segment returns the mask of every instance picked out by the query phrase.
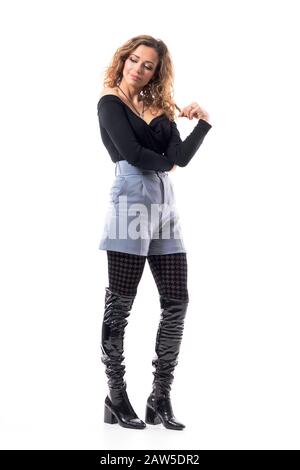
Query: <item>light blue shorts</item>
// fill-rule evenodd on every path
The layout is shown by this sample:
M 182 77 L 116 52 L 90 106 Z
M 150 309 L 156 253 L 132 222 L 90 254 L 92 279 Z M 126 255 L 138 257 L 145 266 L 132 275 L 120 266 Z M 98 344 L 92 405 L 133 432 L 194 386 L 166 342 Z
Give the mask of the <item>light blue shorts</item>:
M 105 223 L 99 247 L 100 250 L 110 250 L 140 255 L 144 256 L 186 252 L 181 233 L 181 228 L 176 206 L 172 182 L 167 172 L 141 169 L 130 164 L 125 160 L 116 163 L 115 172 L 115 178 L 110 190 L 109 199 L 109 207 L 106 214 Z

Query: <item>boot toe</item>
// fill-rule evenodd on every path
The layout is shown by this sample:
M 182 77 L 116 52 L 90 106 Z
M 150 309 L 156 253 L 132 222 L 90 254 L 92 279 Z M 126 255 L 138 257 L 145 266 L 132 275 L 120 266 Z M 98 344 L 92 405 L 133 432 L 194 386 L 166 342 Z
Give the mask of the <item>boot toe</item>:
M 135 427 L 143 428 L 147 427 L 146 426 L 145 422 L 138 418 L 136 418 L 129 421 L 134 424 Z
M 123 417 L 120 421 L 121 426 L 134 429 L 143 429 L 147 426 L 146 425 L 141 419 L 137 418 L 126 419 Z
M 177 421 L 175 417 L 174 417 L 168 421 L 167 420 L 167 424 L 166 422 L 168 428 L 171 429 L 177 430 L 181 430 L 185 428 L 185 425 L 182 423 L 178 421 Z

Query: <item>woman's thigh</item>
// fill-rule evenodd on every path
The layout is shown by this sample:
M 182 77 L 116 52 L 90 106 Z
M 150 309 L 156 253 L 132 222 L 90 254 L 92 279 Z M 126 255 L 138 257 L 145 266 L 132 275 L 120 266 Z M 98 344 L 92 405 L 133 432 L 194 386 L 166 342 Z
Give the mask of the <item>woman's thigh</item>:
M 183 253 L 176 253 L 161 255 L 149 255 L 147 258 L 150 268 L 160 295 L 181 300 L 189 300 L 187 281 L 187 276 L 188 270 L 186 253 L 182 252 Z
M 138 255 L 115 251 L 107 250 L 108 268 L 108 272 L 109 286 L 111 290 L 122 295 L 136 295 L 138 286 L 145 266 L 146 257 Z

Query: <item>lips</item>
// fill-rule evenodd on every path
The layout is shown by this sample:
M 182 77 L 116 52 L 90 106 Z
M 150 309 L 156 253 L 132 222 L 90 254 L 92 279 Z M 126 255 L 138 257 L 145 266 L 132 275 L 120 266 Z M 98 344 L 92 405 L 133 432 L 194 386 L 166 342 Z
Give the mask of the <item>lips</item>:
M 139 80 L 139 77 L 132 75 L 131 76 L 132 78 L 136 80 Z

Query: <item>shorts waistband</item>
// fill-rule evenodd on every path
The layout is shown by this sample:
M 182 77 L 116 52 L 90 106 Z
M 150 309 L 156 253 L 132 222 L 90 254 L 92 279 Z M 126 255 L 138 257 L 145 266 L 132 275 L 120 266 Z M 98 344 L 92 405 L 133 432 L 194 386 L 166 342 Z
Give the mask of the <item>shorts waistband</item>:
M 127 176 L 125 175 L 144 174 L 157 174 L 163 176 L 168 174 L 167 172 L 159 170 L 150 170 L 142 169 L 130 164 L 127 160 L 122 160 L 115 163 L 115 175 L 122 175 Z

